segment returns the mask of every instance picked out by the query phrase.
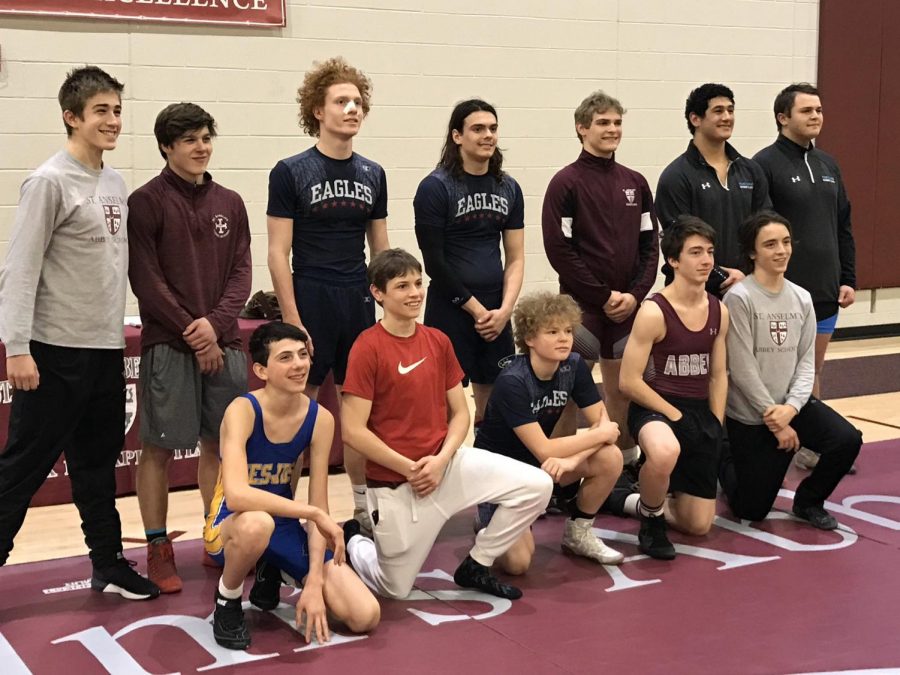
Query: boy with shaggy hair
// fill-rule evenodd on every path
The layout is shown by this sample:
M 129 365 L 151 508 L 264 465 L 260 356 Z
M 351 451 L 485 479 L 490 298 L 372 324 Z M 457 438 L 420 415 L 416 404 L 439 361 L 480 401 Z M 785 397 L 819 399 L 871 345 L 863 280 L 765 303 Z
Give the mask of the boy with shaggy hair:
M 318 140 L 314 146 L 299 154 L 279 161 L 270 173 L 267 216 L 269 269 L 284 321 L 299 327 L 309 334 L 309 350 L 313 360 L 306 394 L 314 398 L 330 370 L 339 394 L 346 374 L 348 354 L 357 336 L 375 322 L 375 310 L 366 280 L 365 244 L 368 240 L 370 256 L 388 248 L 386 178 L 382 166 L 353 152 L 353 141 L 370 109 L 371 81 L 360 71 L 338 57 L 317 64 L 306 74 L 297 94 L 300 124 L 304 131 Z M 344 446 L 344 464 L 352 483 L 355 512 L 366 531 L 371 531 L 366 512 L 364 461 L 352 448 Z
M 489 401 L 484 422 L 474 444 L 480 447 L 542 469 L 562 488 L 567 497 L 570 517 L 566 522 L 562 545 L 563 551 L 605 564 L 619 564 L 625 556 L 604 544 L 592 531 L 594 517 L 610 493 L 622 469 L 622 456 L 615 444 L 619 434 L 618 424 L 610 421 L 587 366 L 580 356 L 572 351 L 574 331 L 580 322 L 581 312 L 571 296 L 540 292 L 521 298 L 513 314 L 517 346 L 521 352 L 500 373 Z M 523 574 L 530 565 L 534 550 L 534 538 L 527 530 L 497 562 L 504 570 L 513 574 Z M 551 438 L 551 433 L 570 399 L 579 407 L 591 426 L 585 433 Z M 479 504 L 480 527 L 490 522 L 495 506 L 491 504 Z

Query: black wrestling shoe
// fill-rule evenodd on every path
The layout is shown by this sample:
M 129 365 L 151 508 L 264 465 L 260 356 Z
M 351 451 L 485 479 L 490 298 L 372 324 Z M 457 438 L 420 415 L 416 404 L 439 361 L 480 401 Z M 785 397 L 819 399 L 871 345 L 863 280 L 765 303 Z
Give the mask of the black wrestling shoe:
M 242 598 L 228 599 L 222 596 L 217 589 L 215 595 L 215 607 L 213 619 L 213 632 L 215 640 L 222 647 L 235 650 L 245 650 L 250 646 L 251 640 L 249 631 L 246 625 L 242 608 Z
M 92 590 L 107 593 L 117 593 L 124 598 L 131 600 L 143 600 L 155 598 L 160 595 L 160 588 L 153 582 L 137 573 L 133 568 L 137 564 L 125 558 L 120 552 L 114 564 L 106 567 L 95 567 L 92 574 L 91 585 Z
M 270 611 L 276 608 L 280 601 L 280 590 L 282 582 L 281 570 L 269 563 L 261 559 L 257 564 L 254 584 L 249 594 L 249 601 L 258 608 L 265 611 Z
M 512 600 L 522 597 L 522 591 L 516 587 L 500 582 L 496 577 L 492 575 L 489 568 L 476 562 L 471 556 L 467 556 L 458 567 L 454 574 L 454 582 L 461 587 L 479 590 L 491 595 Z
M 803 507 L 794 503 L 793 510 L 793 514 L 797 517 L 810 523 L 813 527 L 823 530 L 832 530 L 836 529 L 838 525 L 838 521 L 822 507 L 813 505 Z
M 638 538 L 640 551 L 652 558 L 662 560 L 673 560 L 676 556 L 676 551 L 666 534 L 667 527 L 664 515 L 642 517 Z
M 353 518 L 351 518 L 343 523 L 342 527 L 344 535 L 344 539 L 345 547 L 349 545 L 350 540 L 357 535 L 364 536 L 360 522 Z

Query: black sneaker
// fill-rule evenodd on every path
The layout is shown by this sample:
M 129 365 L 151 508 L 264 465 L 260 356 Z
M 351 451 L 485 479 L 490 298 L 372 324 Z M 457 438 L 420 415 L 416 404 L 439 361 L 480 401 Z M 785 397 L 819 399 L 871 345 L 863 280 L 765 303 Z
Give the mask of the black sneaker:
M 95 592 L 116 593 L 129 600 L 143 600 L 155 598 L 160 595 L 160 589 L 155 583 L 137 573 L 134 569 L 136 562 L 126 559 L 120 551 L 114 565 L 103 567 L 95 567 L 92 574 L 91 587 Z
M 269 563 L 261 559 L 257 564 L 254 584 L 249 594 L 249 601 L 260 610 L 268 611 L 275 609 L 280 601 L 280 590 L 282 582 L 281 570 Z
M 362 527 L 358 520 L 351 518 L 343 523 L 342 527 L 344 535 L 345 548 L 349 545 L 350 540 L 357 535 L 364 536 L 362 533 Z
M 833 530 L 837 528 L 838 524 L 837 520 L 822 507 L 814 505 L 806 506 L 805 507 L 794 504 L 793 509 L 793 514 L 797 517 L 810 523 L 813 527 L 823 530 Z
M 467 556 L 454 573 L 454 582 L 461 587 L 479 590 L 495 596 L 512 600 L 522 597 L 522 591 L 516 587 L 500 582 L 496 577 L 492 575 L 489 568 L 476 562 L 471 556 Z
M 642 517 L 638 538 L 639 544 L 639 550 L 652 558 L 662 560 L 673 560 L 676 556 L 676 550 L 669 540 L 666 533 L 667 527 L 664 515 L 649 517 Z
M 216 642 L 223 647 L 236 650 L 245 650 L 250 646 L 251 640 L 249 631 L 245 623 L 241 598 L 229 599 L 222 596 L 217 589 L 215 595 L 215 608 L 213 618 L 213 632 Z

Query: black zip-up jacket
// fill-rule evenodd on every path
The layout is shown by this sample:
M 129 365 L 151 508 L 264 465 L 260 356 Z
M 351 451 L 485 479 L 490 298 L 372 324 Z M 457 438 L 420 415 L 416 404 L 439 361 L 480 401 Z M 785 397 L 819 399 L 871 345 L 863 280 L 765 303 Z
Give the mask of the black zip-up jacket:
M 729 143 L 724 144 L 729 163 L 726 185 L 720 183 L 715 168 L 708 164 L 691 140 L 685 152 L 668 165 L 661 175 L 657 187 L 655 205 L 660 224 L 664 232 L 679 215 L 691 215 L 701 218 L 716 230 L 715 257 L 717 266 L 739 268 L 738 226 L 752 213 L 771 206 L 765 175 L 757 163 L 739 154 Z M 671 282 L 674 273 L 665 261 L 662 270 L 666 277 L 666 284 Z
M 776 141 L 755 155 L 754 159 L 762 168 L 766 176 L 773 208 L 792 224 L 793 251 L 785 277 L 808 290 L 812 296 L 818 321 L 833 316 L 838 310 L 839 286 L 844 285 L 856 288 L 855 261 L 855 246 L 851 226 L 851 208 L 836 160 L 812 144 L 806 149 L 780 134 Z

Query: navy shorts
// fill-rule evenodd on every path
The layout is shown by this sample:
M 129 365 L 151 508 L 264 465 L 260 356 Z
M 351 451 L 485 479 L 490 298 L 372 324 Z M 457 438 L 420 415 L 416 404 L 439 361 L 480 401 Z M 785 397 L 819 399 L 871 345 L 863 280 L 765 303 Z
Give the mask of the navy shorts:
M 310 567 L 307 535 L 302 525 L 294 519 L 275 517 L 275 527 L 268 544 L 261 557 L 291 577 L 298 585 L 308 575 Z M 218 563 L 224 566 L 225 560 L 225 550 L 219 535 L 219 530 L 222 522 L 232 513 L 222 513 L 220 518 L 212 513 L 204 532 L 204 542 L 207 553 Z M 326 563 L 333 558 L 333 553 L 326 549 L 324 559 Z
M 491 343 L 482 339 L 475 330 L 475 320 L 469 313 L 447 300 L 437 292 L 428 293 L 424 321 L 425 325 L 439 329 L 448 336 L 454 348 L 456 356 L 466 376 L 462 386 L 467 386 L 470 381 L 477 384 L 493 384 L 509 357 L 515 354 L 511 325 L 508 323 L 499 336 Z M 498 309 L 502 303 L 502 293 L 478 295 L 478 300 L 488 309 Z
M 660 413 L 646 408 L 634 402 L 630 403 L 628 413 L 628 428 L 634 439 L 638 439 L 641 428 L 650 421 L 662 421 L 671 428 L 680 446 L 680 453 L 670 478 L 669 491 L 675 493 L 679 492 L 706 499 L 715 499 L 717 491 L 717 479 L 724 433 L 722 426 L 710 409 L 708 399 L 693 399 L 665 396 L 666 400 L 684 414 L 678 422 L 673 422 Z
M 333 371 L 335 384 L 343 384 L 346 374 L 349 351 L 359 334 L 375 324 L 375 303 L 367 285 L 338 287 L 311 280 L 294 277 L 294 287 L 295 299 L 303 325 L 308 330 L 313 341 L 314 352 L 308 380 L 312 386 L 321 386 L 329 371 Z

